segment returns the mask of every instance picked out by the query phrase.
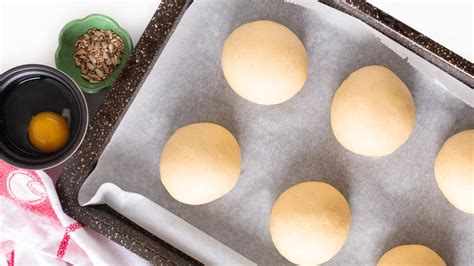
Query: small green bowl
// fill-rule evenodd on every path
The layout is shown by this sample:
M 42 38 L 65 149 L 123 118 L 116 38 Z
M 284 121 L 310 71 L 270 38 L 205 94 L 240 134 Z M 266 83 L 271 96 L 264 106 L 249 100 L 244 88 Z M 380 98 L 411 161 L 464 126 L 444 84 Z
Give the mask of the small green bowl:
M 68 22 L 61 30 L 59 36 L 59 44 L 55 56 L 55 61 L 56 67 L 66 73 L 76 82 L 83 92 L 88 93 L 98 93 L 103 89 L 111 86 L 117 78 L 125 65 L 127 60 L 131 53 L 133 44 L 130 35 L 114 21 L 114 20 L 107 16 L 99 14 L 92 14 L 82 19 L 78 19 Z M 107 79 L 95 84 L 90 83 L 81 76 L 80 69 L 74 64 L 75 44 L 77 39 L 82 35 L 92 28 L 104 30 L 111 30 L 121 37 L 124 44 L 124 49 L 119 66 L 115 69 Z

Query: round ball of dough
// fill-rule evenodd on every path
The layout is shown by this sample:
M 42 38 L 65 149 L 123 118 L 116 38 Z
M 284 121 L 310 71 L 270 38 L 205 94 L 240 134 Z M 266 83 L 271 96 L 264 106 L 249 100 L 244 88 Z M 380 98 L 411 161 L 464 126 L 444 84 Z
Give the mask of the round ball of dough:
M 406 85 L 390 70 L 382 66 L 366 66 L 352 73 L 341 85 L 334 96 L 331 109 L 331 126 L 336 139 L 347 149 L 358 154 L 368 156 L 385 156 L 397 150 L 408 138 L 414 128 L 416 117 L 414 101 Z
M 222 52 L 221 62 L 225 78 L 232 89 L 240 96 L 254 103 L 265 105 L 279 104 L 288 100 L 298 93 L 305 83 L 307 76 L 308 62 L 305 47 L 295 34 L 285 26 L 271 21 L 261 20 L 241 25 L 230 34 L 226 40 Z
M 457 208 L 462 211 L 467 213 L 474 214 L 474 130 L 466 130 L 451 137 L 446 141 L 440 150 L 436 158 L 434 170 L 437 183 L 440 189 L 449 202 L 453 204 Z
M 413 244 L 411 245 L 402 245 L 394 248 L 385 253 L 380 259 L 376 266 L 394 266 L 398 265 L 409 266 L 419 266 L 423 265 L 438 266 L 446 266 L 446 264 L 440 256 L 435 252 L 431 249 L 427 247 L 422 245 Z
M 218 125 L 209 123 L 196 123 L 178 129 L 170 138 L 165 145 L 162 152 L 160 162 L 160 169 L 161 181 L 166 189 L 171 195 L 175 199 L 183 203 L 194 205 L 204 204 L 220 198 L 231 190 L 237 182 L 240 174 L 241 162 L 241 157 L 240 148 L 236 140 L 228 130 Z
M 293 263 L 298 264 L 320 264 L 327 261 L 337 254 L 345 242 L 348 236 L 351 220 L 349 205 L 342 194 L 332 186 L 328 184 L 320 182 L 304 182 L 290 188 L 280 195 L 272 209 L 269 228 L 273 242 L 280 254 Z

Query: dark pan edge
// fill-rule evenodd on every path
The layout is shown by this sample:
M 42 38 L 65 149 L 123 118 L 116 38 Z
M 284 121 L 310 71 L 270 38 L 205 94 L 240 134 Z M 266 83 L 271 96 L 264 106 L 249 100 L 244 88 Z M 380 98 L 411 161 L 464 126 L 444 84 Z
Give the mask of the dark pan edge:
M 64 211 L 70 216 L 141 256 L 154 264 L 167 265 L 195 265 L 200 263 L 170 245 L 137 225 L 105 205 L 81 207 L 78 203 L 78 192 L 88 175 L 93 169 L 98 159 L 134 98 L 150 70 L 187 7 L 191 4 L 192 0 L 163 0 L 145 30 L 119 78 L 115 83 L 106 97 L 98 112 L 89 125 L 88 133 L 78 151 L 68 160 L 56 186 L 59 198 Z M 325 4 L 348 14 L 361 20 L 448 73 L 472 88 L 473 64 L 385 13 L 362 0 L 320 0 Z
M 98 111 L 90 123 L 86 137 L 78 150 L 66 163 L 56 185 L 57 192 L 64 212 L 80 222 L 97 231 L 153 263 L 161 265 L 199 265 L 202 264 L 188 256 L 164 241 L 135 224 L 106 205 L 81 207 L 78 202 L 78 194 L 80 188 L 93 168 L 129 106 L 138 92 L 149 71 L 158 57 L 185 11 L 192 1 L 188 0 L 164 0 L 160 4 L 137 44 L 123 71 L 105 98 Z
M 320 2 L 337 9 L 361 20 L 367 24 L 426 60 L 457 79 L 471 88 L 474 88 L 474 64 L 426 36 L 386 13 L 374 6 L 364 0 L 320 0 Z

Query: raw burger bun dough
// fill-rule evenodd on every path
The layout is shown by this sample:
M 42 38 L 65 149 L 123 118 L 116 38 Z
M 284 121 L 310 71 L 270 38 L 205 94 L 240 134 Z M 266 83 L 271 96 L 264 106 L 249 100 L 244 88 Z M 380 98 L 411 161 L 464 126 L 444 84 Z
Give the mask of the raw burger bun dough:
M 415 105 L 411 94 L 406 85 L 388 68 L 381 66 L 366 66 L 352 73 L 341 85 L 334 96 L 331 109 L 331 126 L 336 139 L 347 149 L 357 154 L 368 156 L 385 156 L 397 150 L 409 137 L 414 128 L 416 117 Z
M 394 248 L 385 253 L 380 259 L 376 266 L 441 266 L 446 266 L 446 264 L 440 256 L 435 252 L 431 249 L 427 247 L 422 245 L 413 244 L 411 245 L 402 245 Z
M 304 182 L 291 187 L 279 196 L 272 209 L 269 228 L 273 242 L 280 254 L 293 263 L 298 264 L 320 264 L 327 261 L 337 254 L 345 242 L 348 236 L 351 220 L 349 205 L 342 194 L 332 186 L 328 184 L 320 182 Z
M 298 93 L 305 83 L 307 76 L 308 62 L 305 47 L 295 34 L 285 26 L 271 21 L 261 20 L 241 25 L 230 34 L 224 44 L 221 60 L 224 75 L 231 88 L 240 96 L 254 103 L 265 105 L 279 104 L 288 100 Z
M 160 161 L 160 169 L 161 181 L 166 189 L 171 195 L 175 199 L 183 203 L 194 205 L 204 204 L 220 198 L 231 190 L 237 182 L 240 174 L 241 162 L 241 157 L 240 148 L 236 140 L 228 130 L 218 125 L 209 123 L 196 123 L 181 128 L 176 131 L 165 144 Z
M 437 183 L 441 191 L 451 204 L 460 210 L 467 213 L 474 214 L 474 130 L 465 130 L 449 138 L 444 144 L 440 150 L 436 158 L 434 170 Z

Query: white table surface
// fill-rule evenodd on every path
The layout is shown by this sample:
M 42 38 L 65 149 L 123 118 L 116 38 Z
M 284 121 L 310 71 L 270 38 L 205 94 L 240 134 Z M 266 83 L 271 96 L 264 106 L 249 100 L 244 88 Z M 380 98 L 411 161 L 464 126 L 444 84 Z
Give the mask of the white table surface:
M 136 43 L 158 5 L 159 0 L 122 0 L 116 1 L 106 0 L 0 0 L 0 73 L 12 67 L 23 64 L 32 63 L 39 63 L 54 66 L 54 53 L 56 49 L 58 34 L 62 26 L 72 19 L 81 18 L 93 13 L 102 13 L 110 16 L 129 32 L 135 44 Z M 470 0 L 368 0 L 373 4 L 454 51 L 473 62 L 473 15 L 474 1 Z
M 474 61 L 473 35 L 474 29 L 473 23 L 474 15 L 474 0 L 367 0 L 372 4 L 408 25 L 455 52 L 472 62 Z
M 74 19 L 81 18 L 93 13 L 100 13 L 110 16 L 129 32 L 135 45 L 155 11 L 160 1 L 156 0 L 121 0 L 117 1 L 111 0 L 0 0 L 0 73 L 18 65 L 32 63 L 37 63 L 54 66 L 54 56 L 58 41 L 58 35 L 61 28 L 68 22 Z

